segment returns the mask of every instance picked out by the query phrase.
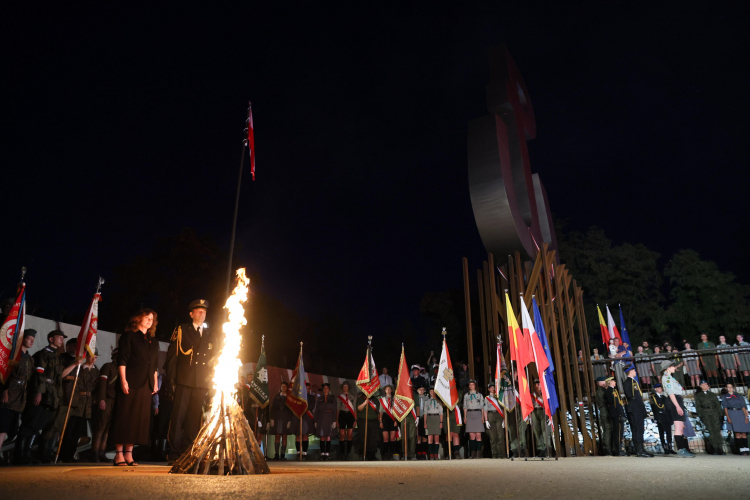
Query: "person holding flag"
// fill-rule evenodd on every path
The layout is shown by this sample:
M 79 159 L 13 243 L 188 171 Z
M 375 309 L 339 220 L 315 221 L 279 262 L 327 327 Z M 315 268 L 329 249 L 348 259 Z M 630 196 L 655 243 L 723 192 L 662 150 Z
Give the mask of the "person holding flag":
M 292 428 L 293 414 L 291 410 L 286 404 L 288 396 L 289 386 L 288 382 L 282 381 L 279 394 L 276 395 L 272 403 L 270 414 L 270 427 L 275 435 L 275 459 L 282 461 L 286 460 L 287 438 L 287 434 L 294 434 L 294 429 Z
M 434 390 L 436 395 L 443 401 L 447 411 L 455 414 L 455 424 L 463 423 L 460 408 L 458 408 L 459 396 L 456 377 L 454 375 L 453 367 L 448 350 L 446 340 L 446 330 L 444 327 L 442 331 L 443 339 L 443 343 L 439 366 Z M 453 454 L 451 448 L 451 444 L 457 442 L 456 437 L 458 436 L 453 436 L 450 425 L 452 420 L 448 417 L 447 422 L 448 422 L 447 435 L 450 435 L 452 439 L 448 439 L 449 459 L 453 459 Z
M 86 436 L 94 405 L 94 393 L 99 377 L 99 370 L 95 364 L 98 353 L 95 349 L 93 357 L 89 350 L 84 350 L 85 363 L 80 367 L 69 408 L 69 417 L 63 433 L 61 446 L 59 454 L 62 462 L 75 462 L 76 449 L 80 438 Z
M 372 354 L 371 337 L 369 335 L 366 357 L 356 382 L 360 392 L 357 397 L 357 419 L 359 423 L 358 440 L 358 448 L 362 459 L 369 460 L 374 460 L 378 445 L 379 429 L 379 403 L 372 397 L 379 395 L 380 381 Z M 364 422 L 364 429 L 361 428 Z
M 261 433 L 268 434 L 267 429 L 270 398 L 268 383 L 268 373 L 266 356 L 264 342 L 265 334 L 262 338 L 261 352 L 253 374 L 248 374 L 247 393 L 252 402 L 249 409 L 248 419 L 254 422 L 253 426 L 256 430 L 256 440 L 260 441 L 259 437 Z M 267 456 L 267 443 L 264 449 Z
M 393 412 L 394 400 L 393 395 L 393 386 L 389 384 L 382 387 L 384 393 L 379 398 L 380 407 L 379 418 L 379 424 L 382 432 L 381 451 L 381 459 L 386 460 L 393 459 L 394 455 L 399 454 L 398 438 L 399 434 L 398 422 Z
M 19 418 L 23 412 L 26 405 L 28 384 L 34 372 L 34 366 L 32 358 L 27 351 L 34 345 L 36 331 L 32 329 L 25 329 L 20 349 L 21 355 L 16 365 L 11 372 L 5 389 L 1 392 L 0 405 L 0 450 L 8 434 L 16 434 Z
M 533 399 L 534 409 L 532 416 L 532 427 L 536 441 L 537 454 L 544 457 L 549 446 L 548 439 L 549 435 L 547 422 L 552 416 L 549 405 L 549 400 L 547 384 L 547 378 L 542 375 L 541 379 L 535 379 Z M 547 356 L 525 305 L 521 303 L 522 315 L 523 333 L 531 347 L 532 356 L 538 373 L 543 375 L 549 366 Z
M 485 424 L 490 441 L 492 459 L 497 459 L 506 458 L 506 444 L 504 428 L 504 413 L 502 404 L 497 397 L 495 382 L 488 383 L 488 394 L 484 399 L 483 413 Z
M 305 381 L 306 377 L 302 354 L 302 343 L 300 343 L 300 351 L 297 363 L 292 376 L 291 386 L 287 392 L 285 404 L 291 411 L 298 420 L 298 432 L 296 441 L 298 460 L 302 460 L 304 456 L 306 456 L 308 441 L 302 439 L 304 433 L 303 424 L 303 417 L 306 413 L 308 409 L 308 400 L 307 387 Z M 292 426 L 293 431 L 295 426 Z
M 405 449 L 404 454 L 404 460 L 416 460 L 416 449 L 417 431 L 419 419 L 416 410 L 415 400 L 417 396 L 413 390 L 412 382 L 409 376 L 408 364 L 406 363 L 403 344 L 399 365 L 396 392 L 394 397 L 393 410 L 393 414 L 399 422 L 403 422 L 405 432 L 403 437 Z
M 22 352 L 26 352 L 22 349 L 23 339 L 21 332 L 24 332 L 25 324 L 25 315 L 26 305 L 25 296 L 26 286 L 23 280 L 26 272 L 26 268 L 22 268 L 21 282 L 19 283 L 16 298 L 11 307 L 0 328 L 0 360 L 0 385 L 5 384 L 9 377 L 14 365 L 20 360 Z

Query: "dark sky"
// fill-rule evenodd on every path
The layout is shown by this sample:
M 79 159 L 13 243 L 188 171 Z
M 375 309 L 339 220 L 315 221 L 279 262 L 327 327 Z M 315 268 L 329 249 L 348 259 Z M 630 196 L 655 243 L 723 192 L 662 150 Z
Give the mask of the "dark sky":
M 7 298 L 22 265 L 28 266 L 29 293 L 54 308 L 84 309 L 97 278 L 149 248 L 156 238 L 190 226 L 228 247 L 246 101 L 253 100 L 257 153 L 257 182 L 243 182 L 236 262 L 261 275 L 265 290 L 304 316 L 332 311 L 369 334 L 416 316 L 422 293 L 461 286 L 460 257 L 469 256 L 473 270 L 485 254 L 472 216 L 467 179 L 467 122 L 487 113 L 484 90 L 489 78 L 487 48 L 506 42 L 526 82 L 535 108 L 538 136 L 529 144 L 532 168 L 544 181 L 553 212 L 576 229 L 601 226 L 615 242 L 643 243 L 667 257 L 680 248 L 692 248 L 750 283 L 746 245 L 750 224 L 747 216 L 750 17 L 746 2 L 682 2 L 677 9 L 636 2 L 605 2 L 589 8 L 549 7 L 537 2 L 495 2 L 483 8 L 424 4 L 424 8 L 392 8 L 371 4 L 326 6 L 318 1 L 266 11 L 253 1 L 224 9 L 173 4 L 168 8 L 100 5 L 84 10 L 4 10 L 3 97 L 1 156 L 5 244 L 0 261 L 0 288 Z

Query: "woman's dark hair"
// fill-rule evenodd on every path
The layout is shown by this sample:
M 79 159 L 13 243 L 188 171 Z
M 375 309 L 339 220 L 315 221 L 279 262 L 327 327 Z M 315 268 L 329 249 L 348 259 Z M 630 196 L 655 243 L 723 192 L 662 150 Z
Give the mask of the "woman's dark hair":
M 158 315 L 154 310 L 146 308 L 139 311 L 129 320 L 126 330 L 131 331 L 139 331 L 139 325 L 143 318 L 151 314 L 153 315 L 153 322 L 151 328 L 149 328 L 148 332 L 151 337 L 154 337 L 156 330 L 158 322 Z
M 281 386 L 286 385 L 288 389 L 289 386 L 289 383 L 284 381 L 282 381 L 281 384 Z

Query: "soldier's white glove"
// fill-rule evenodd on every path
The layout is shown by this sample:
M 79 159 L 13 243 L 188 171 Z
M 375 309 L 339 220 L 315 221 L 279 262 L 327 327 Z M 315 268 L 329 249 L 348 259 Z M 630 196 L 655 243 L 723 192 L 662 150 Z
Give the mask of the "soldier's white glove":
M 490 425 L 489 421 L 485 421 L 485 425 L 487 429 L 490 429 Z
M 336 429 L 337 425 L 337 423 L 335 422 L 332 423 L 332 428 L 335 429 Z
M 418 426 L 420 418 L 421 417 L 416 417 L 415 421 L 415 425 L 417 425 Z

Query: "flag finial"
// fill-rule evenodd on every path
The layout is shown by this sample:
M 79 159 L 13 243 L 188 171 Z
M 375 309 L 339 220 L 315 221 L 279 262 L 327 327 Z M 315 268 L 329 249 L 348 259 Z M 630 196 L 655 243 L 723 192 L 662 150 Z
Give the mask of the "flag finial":
M 368 336 L 368 346 L 371 345 L 372 337 L 373 336 Z
M 99 277 L 98 283 L 97 287 L 96 294 L 99 294 L 101 289 L 101 286 L 105 283 L 105 279 L 100 276 Z
M 26 267 L 22 267 L 21 272 L 21 280 L 22 282 L 24 278 L 26 273 L 27 269 Z
M 446 327 L 443 327 L 442 330 L 442 334 L 445 339 L 446 333 L 447 335 Z

